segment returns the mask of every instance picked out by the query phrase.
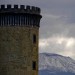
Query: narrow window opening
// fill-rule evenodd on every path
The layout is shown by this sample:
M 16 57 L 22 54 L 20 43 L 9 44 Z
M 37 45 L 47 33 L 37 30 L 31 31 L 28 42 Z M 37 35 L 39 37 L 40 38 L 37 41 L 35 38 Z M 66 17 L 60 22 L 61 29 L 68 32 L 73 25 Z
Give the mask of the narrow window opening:
M 35 45 L 36 41 L 36 35 L 34 33 L 33 38 L 33 42 Z
M 35 70 L 36 70 L 36 62 L 34 60 L 32 63 L 32 69 Z

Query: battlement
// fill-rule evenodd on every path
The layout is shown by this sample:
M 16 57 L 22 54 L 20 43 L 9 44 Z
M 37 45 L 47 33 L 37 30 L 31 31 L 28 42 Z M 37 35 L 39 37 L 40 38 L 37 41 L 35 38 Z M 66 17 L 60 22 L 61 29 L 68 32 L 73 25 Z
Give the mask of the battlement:
M 0 13 L 5 13 L 8 12 L 8 13 L 12 12 L 10 13 L 14 12 L 14 14 L 16 10 L 16 13 L 29 13 L 34 14 L 32 13 L 36 14 L 40 14 L 41 11 L 39 7 L 32 6 L 26 5 L 28 6 L 22 5 L 18 6 L 20 5 L 13 5 L 13 6 L 9 4 L 7 6 L 3 5 L 0 5 Z
M 28 6 L 23 5 L 17 6 L 19 5 L 13 5 L 15 6 L 10 5 L 4 6 L 6 5 L 0 5 L 0 26 L 31 26 L 35 27 L 33 26 L 39 27 L 40 23 L 40 19 L 43 17 L 40 15 L 40 8 L 32 6 L 26 5 Z

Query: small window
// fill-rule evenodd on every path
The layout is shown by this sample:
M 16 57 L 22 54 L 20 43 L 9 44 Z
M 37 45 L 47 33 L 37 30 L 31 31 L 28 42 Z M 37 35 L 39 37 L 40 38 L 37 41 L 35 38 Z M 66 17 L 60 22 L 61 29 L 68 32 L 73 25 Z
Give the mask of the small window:
M 36 62 L 34 60 L 32 63 L 32 69 L 35 70 L 36 70 Z
M 36 41 L 36 35 L 34 33 L 33 38 L 33 42 L 35 45 Z

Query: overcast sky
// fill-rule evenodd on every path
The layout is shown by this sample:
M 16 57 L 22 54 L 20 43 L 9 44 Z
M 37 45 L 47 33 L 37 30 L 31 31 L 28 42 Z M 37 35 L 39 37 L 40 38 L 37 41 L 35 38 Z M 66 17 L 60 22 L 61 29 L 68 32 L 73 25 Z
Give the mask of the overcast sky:
M 20 4 L 18 5 L 22 4 L 27 5 L 36 6 L 41 8 L 41 13 L 43 17 L 42 17 L 40 25 L 40 31 L 39 46 L 39 52 L 45 52 L 54 53 L 61 54 L 65 56 L 69 56 L 70 57 L 75 58 L 75 0 L 0 0 L 0 4 Z

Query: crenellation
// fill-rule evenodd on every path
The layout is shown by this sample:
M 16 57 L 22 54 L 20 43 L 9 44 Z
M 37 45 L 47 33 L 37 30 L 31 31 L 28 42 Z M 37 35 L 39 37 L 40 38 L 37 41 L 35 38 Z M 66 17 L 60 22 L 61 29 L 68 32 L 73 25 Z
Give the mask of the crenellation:
M 11 9 L 11 5 L 7 5 L 7 9 Z
M 18 5 L 14 5 L 14 8 L 12 8 L 12 5 L 8 4 L 6 8 L 5 9 L 5 5 L 1 5 L 0 16 L 0 26 L 30 26 L 35 27 L 33 26 L 39 27 L 39 24 L 40 20 L 42 17 L 40 14 L 40 8 L 32 6 L 26 5 L 28 6 L 22 5 L 20 5 L 20 9 Z M 25 9 L 25 7 L 26 7 L 26 8 Z M 33 17 L 32 18 L 32 16 L 33 16 Z
M 35 11 L 35 7 L 33 5 L 32 7 L 32 11 L 34 12 Z
M 41 13 L 41 11 L 39 7 L 38 9 L 38 13 Z
M 25 9 L 25 5 L 20 5 L 20 9 Z
M 5 9 L 5 5 L 1 5 L 1 9 Z
M 14 9 L 18 9 L 18 5 L 14 5 Z
M 30 10 L 30 6 L 28 4 L 26 7 L 26 10 Z
M 20 5 L 20 7 L 18 5 L 15 5 L 13 6 L 10 4 L 7 5 L 6 7 L 5 5 L 0 5 L 0 13 L 6 13 L 6 12 L 9 12 L 9 13 L 11 12 L 11 13 L 14 13 L 16 9 L 17 10 L 17 13 L 21 13 L 22 12 L 22 13 L 30 13 L 30 14 L 33 14 L 34 13 L 34 14 L 39 14 L 40 15 L 40 11 L 41 11 L 40 8 L 34 6 L 29 6 L 28 4 L 26 7 L 25 5 Z M 9 9 L 9 10 L 8 10 Z M 12 11 L 12 12 L 11 11 Z

